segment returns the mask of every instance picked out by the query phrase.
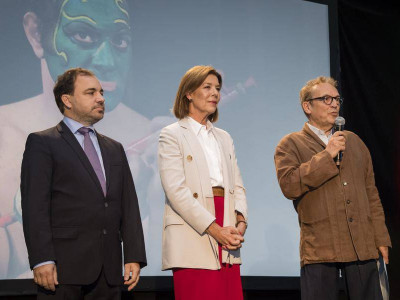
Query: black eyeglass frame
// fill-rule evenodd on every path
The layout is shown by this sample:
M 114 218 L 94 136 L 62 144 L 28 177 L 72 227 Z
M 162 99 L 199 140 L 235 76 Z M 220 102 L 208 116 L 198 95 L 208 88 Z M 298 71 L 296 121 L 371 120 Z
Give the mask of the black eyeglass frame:
M 323 96 L 310 99 L 306 100 L 306 102 L 312 101 L 313 100 L 322 101 L 327 105 L 331 105 L 334 99 L 336 101 L 341 105 L 343 104 L 344 98 L 340 96 L 332 97 L 334 96 L 325 95 L 327 96 Z M 330 98 L 330 102 L 329 100 Z

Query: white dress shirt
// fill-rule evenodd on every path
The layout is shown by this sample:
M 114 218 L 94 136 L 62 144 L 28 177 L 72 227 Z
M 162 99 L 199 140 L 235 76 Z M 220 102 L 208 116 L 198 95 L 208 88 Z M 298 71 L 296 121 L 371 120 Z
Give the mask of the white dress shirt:
M 197 138 L 204 152 L 210 174 L 211 185 L 214 187 L 218 186 L 223 187 L 223 180 L 222 169 L 221 154 L 218 143 L 215 137 L 213 132 L 214 128 L 211 122 L 208 119 L 206 125 L 203 125 L 196 121 L 191 117 L 187 117 L 189 123 L 193 132 Z
M 307 124 L 312 131 L 327 145 L 329 141 L 333 134 L 332 131 L 333 131 L 332 129 L 328 135 L 326 135 L 325 131 L 322 130 L 312 125 L 307 122 Z

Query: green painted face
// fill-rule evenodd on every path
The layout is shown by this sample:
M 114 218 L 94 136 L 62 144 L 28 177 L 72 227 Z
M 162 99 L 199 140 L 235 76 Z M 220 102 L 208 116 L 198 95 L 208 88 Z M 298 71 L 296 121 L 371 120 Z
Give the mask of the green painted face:
M 117 104 L 125 100 L 125 92 L 129 78 L 128 73 L 131 65 L 132 57 L 130 18 L 127 8 L 126 0 L 63 0 L 58 21 L 51 39 L 51 51 L 46 51 L 45 56 L 52 78 L 55 79 L 67 69 L 77 67 L 81 67 L 93 71 L 100 81 L 105 93 L 106 105 L 107 112 L 114 109 Z

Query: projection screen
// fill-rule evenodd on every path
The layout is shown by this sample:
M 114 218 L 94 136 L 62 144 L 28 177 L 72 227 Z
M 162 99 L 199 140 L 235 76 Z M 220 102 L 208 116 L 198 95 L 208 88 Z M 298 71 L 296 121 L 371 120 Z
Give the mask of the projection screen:
M 105 91 L 107 114 L 95 127 L 101 133 L 120 141 L 126 150 L 138 194 L 145 234 L 148 265 L 142 272 L 142 276 L 172 275 L 161 271 L 161 239 L 164 198 L 157 167 L 157 146 L 160 129 L 176 120 L 170 112 L 180 79 L 189 68 L 195 65 L 212 65 L 223 74 L 222 99 L 220 105 L 220 118 L 216 126 L 226 130 L 232 135 L 247 194 L 249 210 L 249 225 L 242 250 L 243 264 L 241 269 L 242 275 L 267 276 L 299 276 L 299 229 L 297 215 L 290 200 L 284 199 L 277 182 L 273 158 L 275 147 L 284 135 L 301 129 L 306 120 L 299 103 L 299 91 L 306 81 L 320 75 L 330 75 L 329 25 L 327 5 L 298 0 L 145 0 L 139 1 L 119 0 L 37 0 L 33 1 L 3 0 L 0 4 L 1 36 L 0 61 L 2 69 L 0 76 L 1 92 L 0 103 L 0 279 L 32 278 L 23 237 L 19 186 L 21 161 L 27 135 L 56 125 L 62 118 L 52 95 L 54 79 L 68 68 L 79 66 L 93 70 L 100 80 Z

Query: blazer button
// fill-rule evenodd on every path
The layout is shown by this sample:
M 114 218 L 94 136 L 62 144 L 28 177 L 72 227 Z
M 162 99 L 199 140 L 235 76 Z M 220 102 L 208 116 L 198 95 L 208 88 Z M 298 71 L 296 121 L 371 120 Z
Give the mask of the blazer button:
M 347 186 L 348 183 L 347 182 L 343 182 L 343 186 Z
M 352 202 L 349 200 L 347 200 L 346 203 L 349 204 Z
M 106 235 L 107 233 L 106 229 L 103 229 L 103 234 Z
M 193 156 L 189 155 L 188 154 L 187 159 L 190 163 L 191 162 L 193 158 L 191 157 Z
M 194 193 L 193 196 L 196 200 L 198 197 L 198 193 Z
M 107 209 L 108 206 L 108 203 L 106 202 L 105 201 L 104 205 Z
M 350 217 L 349 220 L 349 222 L 353 222 L 353 218 Z

